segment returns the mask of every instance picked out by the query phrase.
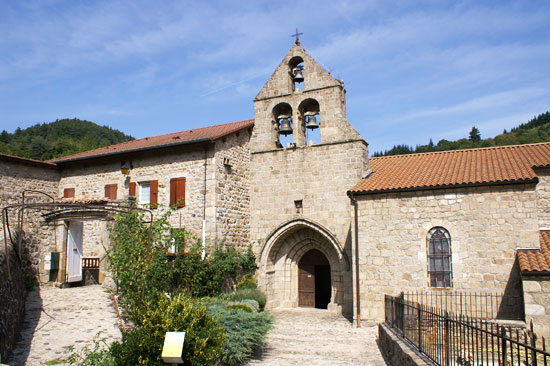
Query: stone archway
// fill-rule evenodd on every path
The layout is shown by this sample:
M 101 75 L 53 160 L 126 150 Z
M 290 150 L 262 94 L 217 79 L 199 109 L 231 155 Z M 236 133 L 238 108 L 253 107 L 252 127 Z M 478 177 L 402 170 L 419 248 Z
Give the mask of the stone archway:
M 330 287 L 329 302 L 326 308 L 330 311 L 338 313 L 351 313 L 352 307 L 351 283 L 347 283 L 344 279 L 349 277 L 350 267 L 348 258 L 336 238 L 325 228 L 320 225 L 307 220 L 300 219 L 283 224 L 269 235 L 262 249 L 260 256 L 260 285 L 266 293 L 268 298 L 267 308 L 291 308 L 299 306 L 299 280 L 300 270 L 299 265 L 300 261 L 308 252 L 315 250 L 325 258 L 329 267 Z

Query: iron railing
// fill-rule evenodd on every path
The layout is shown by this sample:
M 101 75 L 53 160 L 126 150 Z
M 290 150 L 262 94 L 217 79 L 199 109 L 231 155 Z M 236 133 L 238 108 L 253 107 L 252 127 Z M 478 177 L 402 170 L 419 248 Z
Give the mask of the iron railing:
M 489 319 L 524 320 L 523 301 L 523 296 L 517 295 L 493 293 L 467 292 L 460 292 L 418 291 L 416 292 L 404 292 L 404 299 L 413 302 L 426 306 L 448 311 L 449 313 L 458 314 L 472 318 Z
M 547 353 L 544 336 L 539 343 L 531 325 L 530 330 L 523 330 L 513 329 L 488 320 L 471 318 L 464 316 L 451 314 L 447 311 L 405 300 L 403 292 L 399 297 L 385 295 L 385 323 L 406 339 L 428 358 L 438 365 L 446 366 L 455 365 L 497 365 L 501 366 L 524 365 L 550 365 L 550 353 Z

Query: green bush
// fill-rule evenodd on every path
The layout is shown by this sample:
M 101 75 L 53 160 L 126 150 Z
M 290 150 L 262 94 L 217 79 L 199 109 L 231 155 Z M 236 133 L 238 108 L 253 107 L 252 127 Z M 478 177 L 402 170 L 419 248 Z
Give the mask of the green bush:
M 223 295 L 222 298 L 231 301 L 240 301 L 250 299 L 257 301 L 261 310 L 264 308 L 267 300 L 265 295 L 260 289 L 256 288 L 242 288 L 235 291 L 231 293 Z
M 223 328 L 212 316 L 207 314 L 207 309 L 205 305 L 192 299 L 187 298 L 183 295 L 178 295 L 172 298 L 162 296 L 156 300 L 145 302 L 143 308 L 138 311 L 138 316 L 141 326 L 136 327 L 128 332 L 124 332 L 122 342 L 111 345 L 111 351 L 119 366 L 152 365 L 165 365 L 160 357 L 166 332 L 171 331 L 185 331 L 184 358 L 185 365 L 198 366 L 212 365 L 221 357 L 225 339 L 225 333 Z
M 173 210 L 169 210 L 166 214 L 155 220 L 152 225 L 151 234 L 143 213 L 136 211 L 116 216 L 115 223 L 111 229 L 111 246 L 106 250 L 109 260 L 109 266 L 122 292 L 122 298 L 129 307 L 131 317 L 135 320 L 133 310 L 141 307 L 144 300 L 166 293 L 174 294 L 183 293 L 193 297 L 215 296 L 231 285 L 237 283 L 243 278 L 252 278 L 256 268 L 255 257 L 250 247 L 245 253 L 221 244 L 207 253 L 206 257 L 202 259 L 202 245 L 195 237 L 184 229 L 173 228 L 167 219 Z M 178 253 L 175 257 L 168 256 L 168 247 L 176 245 Z
M 271 328 L 272 319 L 270 315 L 264 312 L 252 312 L 241 309 L 232 305 L 227 305 L 222 302 L 212 302 L 208 307 L 207 313 L 211 315 L 218 320 L 219 324 L 224 327 L 226 334 L 226 340 L 223 349 L 223 354 L 222 361 L 227 365 L 235 365 L 244 362 L 252 357 L 254 350 L 264 345 L 265 336 Z

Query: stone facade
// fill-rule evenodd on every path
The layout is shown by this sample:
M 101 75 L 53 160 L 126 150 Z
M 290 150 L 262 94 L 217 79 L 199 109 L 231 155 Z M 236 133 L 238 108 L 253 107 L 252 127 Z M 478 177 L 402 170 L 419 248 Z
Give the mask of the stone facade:
M 532 321 L 534 326 L 534 331 L 539 337 L 544 336 L 547 340 L 550 333 L 550 276 L 530 275 L 523 274 L 522 279 L 525 308 L 525 312 L 526 322 L 528 323 Z
M 38 191 L 43 192 L 53 197 L 57 197 L 58 185 L 60 174 L 57 168 L 52 165 L 25 159 L 14 158 L 3 156 L 0 160 L 0 207 L 4 208 L 9 205 L 22 204 L 22 193 L 26 190 Z M 30 269 L 34 274 L 39 274 L 42 281 L 47 281 L 48 273 L 41 264 L 43 259 L 51 252 L 55 251 L 57 238 L 54 232 L 51 228 L 44 225 L 44 221 L 40 215 L 41 211 L 34 209 L 26 209 L 24 213 L 24 223 L 23 230 L 25 234 L 25 244 L 22 248 L 25 262 L 24 269 Z M 25 203 L 37 203 L 50 201 L 49 197 L 33 192 L 25 192 Z M 10 209 L 9 214 L 9 221 L 11 228 L 15 229 L 17 225 L 17 215 L 18 209 Z M 0 239 L 4 239 L 3 227 L 0 227 Z
M 245 130 L 228 136 L 215 142 L 215 159 L 216 175 L 214 191 L 216 196 L 215 205 L 216 242 L 223 240 L 228 244 L 244 249 L 250 244 L 250 180 L 251 173 L 250 162 L 250 131 Z
M 460 290 L 483 292 L 506 292 L 511 295 L 521 296 L 521 285 L 515 261 L 515 250 L 519 247 L 535 247 L 539 245 L 537 201 L 535 185 L 513 185 L 448 189 L 357 196 L 360 214 L 358 230 L 359 242 L 359 271 L 361 298 L 361 317 L 381 321 L 384 316 L 384 294 L 397 294 L 401 291 L 419 290 L 429 288 L 426 240 L 427 232 L 434 227 L 443 227 L 450 233 L 452 258 L 452 288 L 440 288 L 440 292 Z
M 329 308 L 351 314 L 351 255 L 349 202 L 346 196 L 346 189 L 368 173 L 368 145 L 345 118 L 345 92 L 342 82 L 335 79 L 310 57 L 297 43 L 291 49 L 254 101 L 255 113 L 255 127 L 251 142 L 252 157 L 251 224 L 251 235 L 260 267 L 260 283 L 269 297 L 268 307 L 294 307 L 298 305 L 298 264 L 302 256 L 312 249 L 320 250 L 331 265 L 331 300 Z M 306 144 L 305 125 L 307 113 L 317 113 L 320 120 L 320 144 Z M 277 121 L 280 115 L 291 116 L 293 123 L 293 146 L 281 147 Z M 292 69 L 297 63 L 303 65 L 304 79 L 302 90 L 294 85 L 292 78 Z
M 15 247 L 8 238 L 8 242 L 4 244 L 4 228 L 0 226 L 0 237 L 2 241 L 0 248 L 0 300 L 0 359 L 5 360 L 17 338 L 18 330 L 23 318 L 25 306 L 25 282 L 29 285 L 33 283 L 32 279 L 33 275 L 39 275 L 40 281 L 47 281 L 47 273 L 43 268 L 41 259 L 48 255 L 50 251 L 55 251 L 56 238 L 52 230 L 44 225 L 44 221 L 40 215 L 40 211 L 29 209 L 24 211 L 24 238 L 21 248 L 21 259 L 19 260 Z M 1 156 L 0 161 L 0 208 L 22 203 L 22 192 L 28 190 L 41 191 L 55 197 L 57 192 L 59 173 L 55 166 L 30 160 L 6 156 Z M 48 201 L 48 197 L 32 192 L 25 192 L 26 203 L 35 203 Z M 8 218 L 13 234 L 16 229 L 18 208 L 8 210 Z
M 537 192 L 537 204 L 538 208 L 539 222 L 540 230 L 550 230 L 550 169 L 544 169 L 540 168 L 536 170 L 539 181 L 536 188 Z
M 6 263 L 6 252 L 3 244 L 0 248 L 0 300 L 0 332 L 0 362 L 7 359 L 15 344 L 24 317 L 26 292 L 25 287 L 25 274 L 16 256 L 18 256 L 12 246 L 9 249 L 9 272 L 11 277 L 11 281 L 8 276 L 8 267 Z

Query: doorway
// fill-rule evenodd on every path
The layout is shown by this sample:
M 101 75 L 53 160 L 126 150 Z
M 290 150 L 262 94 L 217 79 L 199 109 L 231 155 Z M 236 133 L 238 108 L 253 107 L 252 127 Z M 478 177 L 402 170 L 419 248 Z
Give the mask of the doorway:
M 298 305 L 301 307 L 313 307 L 321 309 L 326 309 L 331 300 L 331 274 L 330 265 L 325 255 L 318 250 L 312 249 L 305 254 L 301 259 L 298 265 L 299 269 L 299 277 L 298 286 L 299 298 Z
M 78 282 L 82 280 L 83 234 L 83 222 L 79 221 L 70 221 L 69 224 L 67 242 L 67 282 Z

